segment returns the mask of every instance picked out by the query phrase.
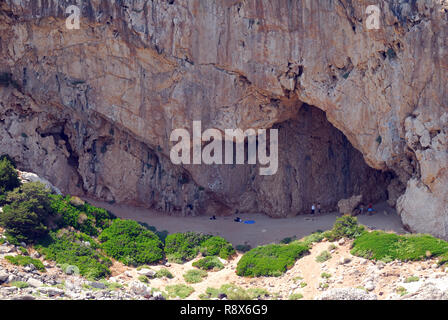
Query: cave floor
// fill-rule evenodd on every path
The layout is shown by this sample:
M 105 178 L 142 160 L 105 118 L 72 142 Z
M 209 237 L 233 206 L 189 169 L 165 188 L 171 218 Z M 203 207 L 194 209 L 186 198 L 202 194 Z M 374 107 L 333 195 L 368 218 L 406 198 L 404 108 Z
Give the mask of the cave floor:
M 256 224 L 248 224 L 233 222 L 234 216 L 219 217 L 215 220 L 210 220 L 208 216 L 189 217 L 171 216 L 150 209 L 119 204 L 111 204 L 90 199 L 84 199 L 92 204 L 107 209 L 120 218 L 136 220 L 156 227 L 159 231 L 166 230 L 170 233 L 193 231 L 222 236 L 234 245 L 248 244 L 253 247 L 279 241 L 287 237 L 295 236 L 299 239 L 318 230 L 330 230 L 339 214 L 335 213 L 324 213 L 316 215 L 302 215 L 290 218 L 274 219 L 262 214 L 240 214 L 242 220 L 255 220 Z M 406 233 L 396 212 L 385 203 L 380 203 L 374 206 L 375 212 L 372 216 L 364 215 L 357 216 L 360 223 L 372 229 L 391 231 L 401 234 Z

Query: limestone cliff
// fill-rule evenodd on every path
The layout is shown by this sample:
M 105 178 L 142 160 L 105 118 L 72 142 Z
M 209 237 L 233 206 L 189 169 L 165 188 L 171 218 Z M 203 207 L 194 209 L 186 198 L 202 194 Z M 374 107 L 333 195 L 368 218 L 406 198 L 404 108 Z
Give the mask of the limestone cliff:
M 0 4 L 0 151 L 12 155 L 23 169 L 37 172 L 66 192 L 89 195 L 113 201 L 143 204 L 170 211 L 190 207 L 193 213 L 256 211 L 279 217 L 304 212 L 314 200 L 330 208 L 341 198 L 360 192 L 370 200 L 388 199 L 411 230 L 448 238 L 448 95 L 447 91 L 448 45 L 448 2 L 444 0 L 375 0 L 382 13 L 379 30 L 366 30 L 368 0 L 278 0 L 153 0 L 95 0 L 75 1 L 81 9 L 80 30 L 67 30 L 66 24 L 68 1 L 2 0 Z M 191 128 L 192 120 L 201 120 L 205 128 L 278 128 L 284 144 L 280 141 L 280 169 L 277 175 L 265 178 L 254 175 L 254 166 L 176 167 L 169 161 L 170 133 L 175 128 Z

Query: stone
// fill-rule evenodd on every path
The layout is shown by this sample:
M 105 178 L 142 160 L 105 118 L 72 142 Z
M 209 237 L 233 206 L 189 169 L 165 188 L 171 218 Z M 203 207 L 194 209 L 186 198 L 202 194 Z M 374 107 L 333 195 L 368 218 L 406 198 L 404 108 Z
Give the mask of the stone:
M 88 285 L 92 287 L 97 289 L 101 289 L 103 290 L 107 288 L 106 284 L 105 284 L 101 282 L 89 282 Z
M 7 282 L 8 282 L 9 276 L 10 275 L 6 272 L 2 270 L 0 270 L 0 284 Z
M 347 264 L 351 262 L 351 258 L 347 257 L 341 257 L 339 261 L 339 265 L 340 264 L 342 265 Z
M 37 279 L 33 278 L 29 278 L 27 281 L 27 282 L 31 287 L 38 288 L 43 286 L 44 285 L 43 282 Z
M 129 283 L 129 287 L 132 292 L 137 295 L 141 295 L 143 296 L 147 295 L 151 295 L 151 289 L 141 282 L 137 281 L 133 281 Z
M 364 288 L 368 291 L 373 291 L 375 288 L 375 284 L 374 286 L 373 282 L 367 282 L 364 286 Z
M 361 195 L 353 196 L 347 199 L 341 199 L 337 204 L 339 212 L 343 214 L 349 214 L 351 215 L 356 207 L 361 203 L 363 197 L 362 194 Z
M 334 289 L 330 289 L 323 293 L 319 296 L 314 299 L 316 300 L 377 300 L 377 295 L 370 293 L 366 293 L 363 289 L 345 288 L 336 288 Z
M 40 293 L 49 295 L 50 297 L 59 296 L 64 294 L 64 291 L 65 290 L 54 287 L 42 287 L 38 288 L 38 290 Z
M 153 270 L 145 268 L 143 268 L 139 270 L 136 272 L 140 275 L 143 275 L 148 277 L 150 278 L 154 278 L 156 274 L 157 273 Z

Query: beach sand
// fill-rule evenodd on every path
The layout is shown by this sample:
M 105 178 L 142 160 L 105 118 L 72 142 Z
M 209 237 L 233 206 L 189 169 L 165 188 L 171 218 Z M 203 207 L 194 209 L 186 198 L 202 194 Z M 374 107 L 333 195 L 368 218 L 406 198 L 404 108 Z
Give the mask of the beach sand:
M 217 220 L 210 220 L 209 216 L 188 217 L 172 216 L 149 209 L 118 204 L 111 204 L 90 199 L 84 199 L 93 205 L 105 208 L 120 218 L 143 222 L 156 227 L 158 231 L 166 230 L 170 233 L 193 231 L 222 236 L 234 245 L 248 244 L 253 247 L 270 243 L 277 243 L 284 238 L 295 236 L 299 239 L 318 230 L 324 231 L 332 228 L 336 218 L 340 216 L 336 213 L 325 213 L 314 215 L 302 215 L 290 218 L 274 219 L 262 214 L 238 214 L 243 221 L 254 220 L 256 224 L 247 224 L 234 222 L 235 216 L 221 217 L 217 215 Z M 396 212 L 385 203 L 380 203 L 373 207 L 376 211 L 371 217 L 365 214 L 358 217 L 358 221 L 369 228 L 395 232 L 401 234 L 406 233 Z

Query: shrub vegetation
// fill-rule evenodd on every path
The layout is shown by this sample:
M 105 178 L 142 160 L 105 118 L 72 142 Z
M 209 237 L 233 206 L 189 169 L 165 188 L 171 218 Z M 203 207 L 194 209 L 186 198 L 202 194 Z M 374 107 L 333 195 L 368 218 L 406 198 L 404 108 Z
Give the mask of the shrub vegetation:
M 294 242 L 288 245 L 272 244 L 255 248 L 244 254 L 237 265 L 237 275 L 242 276 L 256 277 L 259 276 L 279 276 L 286 272 L 289 268 L 293 266 L 296 260 L 302 257 L 306 253 L 308 252 L 309 247 L 301 242 Z
M 166 278 L 170 279 L 174 278 L 173 274 L 166 268 L 162 268 L 157 271 L 155 277 L 158 278 L 162 278 L 166 277 Z
M 401 235 L 379 231 L 366 232 L 355 240 L 351 252 L 354 255 L 373 260 L 392 261 L 392 260 L 409 261 L 423 260 L 432 257 L 444 255 L 448 253 L 448 242 L 434 237 L 430 235 L 423 234 Z
M 178 284 L 176 285 L 170 285 L 165 288 L 166 292 L 169 297 L 174 298 L 178 297 L 182 299 L 184 299 L 191 295 L 195 290 L 190 286 L 183 284 Z
M 5 256 L 5 259 L 14 265 L 23 266 L 33 265 L 36 269 L 42 272 L 45 272 L 45 267 L 41 261 L 37 259 L 34 259 L 28 256 L 16 255 L 18 256 Z
M 357 218 L 347 215 L 346 215 L 337 219 L 332 229 L 323 233 L 323 236 L 330 241 L 335 241 L 345 237 L 347 238 L 354 239 L 362 235 L 366 230 L 363 226 L 358 224 Z
M 139 266 L 138 265 L 155 263 L 163 259 L 163 246 L 159 239 L 156 235 L 139 224 L 136 221 L 116 219 L 111 225 L 102 232 L 98 238 L 104 251 L 110 256 L 127 265 Z
M 224 259 L 228 259 L 230 257 L 235 254 L 235 250 L 229 242 L 223 238 L 218 236 L 213 236 L 201 243 L 201 253 L 205 256 L 218 256 Z
M 108 227 L 111 223 L 111 222 L 115 217 L 106 210 L 101 208 L 98 208 L 82 201 L 78 201 L 79 198 L 67 196 L 63 197 L 60 195 L 51 195 L 51 208 L 59 215 L 61 219 L 59 227 L 65 227 L 70 226 L 78 230 L 91 236 L 98 236 L 101 230 Z
M 76 266 L 79 270 L 80 274 L 90 279 L 97 280 L 110 275 L 109 267 L 112 265 L 110 259 L 97 251 L 98 246 L 93 239 L 84 234 L 69 231 L 65 229 L 62 229 L 57 232 L 51 232 L 47 237 L 43 239 L 36 245 L 36 249 L 44 255 L 46 260 L 53 260 L 60 264 L 66 264 Z
M 21 185 L 20 181 L 18 177 L 18 174 L 8 157 L 2 156 L 0 159 L 0 195 L 4 194 L 17 188 Z
M 7 235 L 13 242 L 28 241 L 33 242 L 44 236 L 48 233 L 48 227 L 50 218 L 54 215 L 49 196 L 51 191 L 40 183 L 37 182 L 25 184 L 8 193 L 7 200 L 10 204 L 5 206 L 0 216 L 0 226 L 4 227 Z
M 202 243 L 212 237 L 209 235 L 205 235 L 201 233 L 189 232 L 184 233 L 178 233 L 172 234 L 167 236 L 165 240 L 165 252 L 168 260 L 178 263 L 182 263 L 194 259 L 198 254 Z
M 211 270 L 215 271 L 222 270 L 224 267 L 223 263 L 220 261 L 218 257 L 214 256 L 208 256 L 206 257 L 201 259 L 193 263 L 193 266 L 203 270 Z
M 201 282 L 203 279 L 203 278 L 207 277 L 207 272 L 203 270 L 191 269 L 193 270 L 188 270 L 183 276 L 186 282 L 192 284 Z

